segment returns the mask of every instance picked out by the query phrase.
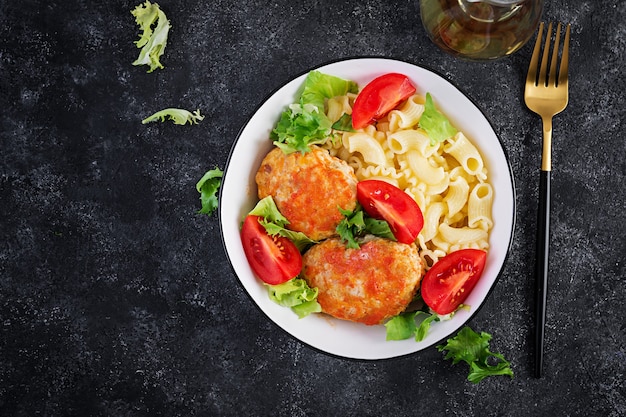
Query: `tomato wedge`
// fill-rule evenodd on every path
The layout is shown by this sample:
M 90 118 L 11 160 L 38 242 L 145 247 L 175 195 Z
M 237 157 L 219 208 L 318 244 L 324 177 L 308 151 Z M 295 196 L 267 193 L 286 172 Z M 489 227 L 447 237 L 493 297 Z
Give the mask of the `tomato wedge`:
M 248 215 L 244 221 L 241 232 L 241 236 L 244 252 L 251 267 L 256 276 L 266 283 L 271 285 L 275 285 L 283 283 L 297 276 L 300 272 L 302 268 L 302 257 L 299 251 L 293 242 L 287 238 L 280 235 L 270 236 L 259 221 L 262 217 L 253 215 Z
M 440 315 L 445 315 L 453 312 L 463 303 L 478 281 L 484 269 L 486 258 L 486 252 L 478 249 L 463 249 L 448 254 L 433 265 L 423 278 L 421 285 L 421 294 L 424 301 L 433 311 Z
M 376 219 L 381 219 L 387 221 L 395 238 L 400 242 L 407 244 L 413 244 L 424 224 L 423 215 L 419 207 L 413 198 L 397 187 L 391 184 L 381 180 L 365 180 L 357 183 L 357 199 L 367 214 Z
M 376 78 L 366 85 L 356 98 L 352 112 L 352 124 L 355 129 L 360 129 L 377 120 L 383 117 L 390 111 L 397 107 L 403 101 L 415 93 L 416 89 L 407 76 L 396 73 L 389 73 Z

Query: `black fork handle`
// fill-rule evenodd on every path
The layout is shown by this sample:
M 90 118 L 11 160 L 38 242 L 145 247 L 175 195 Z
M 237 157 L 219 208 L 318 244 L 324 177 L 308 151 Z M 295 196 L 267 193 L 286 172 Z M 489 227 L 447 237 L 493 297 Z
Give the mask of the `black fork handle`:
M 546 314 L 547 286 L 548 282 L 549 250 L 550 212 L 551 178 L 551 171 L 547 170 L 540 170 L 539 198 L 536 247 L 536 300 L 535 323 L 535 375 L 537 378 L 541 377 L 543 364 L 543 355 Z

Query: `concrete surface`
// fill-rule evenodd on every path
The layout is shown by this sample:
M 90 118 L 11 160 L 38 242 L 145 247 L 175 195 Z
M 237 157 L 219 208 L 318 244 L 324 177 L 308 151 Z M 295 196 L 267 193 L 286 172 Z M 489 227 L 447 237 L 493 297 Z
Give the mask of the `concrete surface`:
M 545 3 L 544 18 L 572 23 L 570 106 L 554 121 L 552 237 L 544 375 L 540 380 L 532 376 L 533 269 L 541 127 L 539 118 L 522 104 L 523 83 L 531 51 L 530 43 L 511 57 L 486 64 L 453 59 L 436 48 L 422 30 L 417 2 L 351 1 L 159 1 L 173 25 L 161 70 L 148 74 L 145 67 L 134 67 L 138 29 L 130 12 L 139 2 L 41 1 L 0 1 L 0 416 L 341 416 L 626 416 L 624 325 L 626 229 L 625 95 L 626 3 L 620 0 Z M 230 267 L 220 241 L 218 218 L 197 215 L 200 204 L 194 185 L 206 170 L 223 166 L 239 129 L 267 95 L 295 76 L 331 60 L 360 56 L 392 57 L 434 69 L 462 89 L 487 114 L 508 152 L 516 181 L 517 221 L 511 254 L 497 287 L 469 326 L 493 334 L 491 348 L 511 360 L 516 378 L 492 377 L 475 386 L 466 380 L 467 366 L 450 364 L 435 348 L 394 360 L 363 362 L 332 357 L 305 346 L 268 321 L 247 296 Z M 199 125 L 141 124 L 143 118 L 164 107 L 199 108 L 206 117 Z

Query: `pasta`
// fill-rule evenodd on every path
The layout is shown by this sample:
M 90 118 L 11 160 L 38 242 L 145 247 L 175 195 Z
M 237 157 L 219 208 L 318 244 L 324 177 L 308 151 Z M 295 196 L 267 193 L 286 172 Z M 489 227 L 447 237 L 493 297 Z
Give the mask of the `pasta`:
M 416 241 L 420 249 L 420 255 L 427 269 L 448 253 L 459 249 L 472 248 L 489 250 L 489 232 L 493 225 L 491 210 L 494 196 L 492 187 L 488 181 L 488 173 L 481 155 L 472 142 L 460 131 L 450 138 L 441 143 L 432 144 L 427 132 L 419 127 L 419 121 L 424 109 L 425 97 L 415 93 L 398 109 L 390 111 L 387 116 L 376 123 L 354 132 L 335 132 L 342 140 L 327 141 L 324 146 L 331 154 L 347 161 L 354 169 L 358 180 L 373 179 L 384 180 L 401 188 L 417 202 L 424 216 L 424 225 Z M 346 113 L 350 115 L 355 95 L 346 95 L 328 100 L 327 115 L 333 122 Z
M 419 151 L 423 155 L 427 157 L 432 156 L 437 150 L 437 146 L 430 146 L 430 139 L 422 129 L 405 129 L 407 130 L 396 131 L 388 135 L 388 146 L 395 154 L 403 154 L 412 149 Z
M 404 104 L 400 110 L 392 110 L 389 114 L 389 130 L 393 132 L 402 129 L 407 129 L 416 126 L 424 110 L 424 101 L 419 95 L 412 95 Z
M 446 148 L 445 151 L 456 159 L 468 174 L 486 177 L 482 172 L 483 166 L 482 158 L 475 147 L 465 136 L 462 132 L 458 132 L 450 143 Z
M 462 210 L 468 200 L 469 189 L 469 185 L 467 181 L 464 177 L 460 176 L 451 181 L 449 185 L 449 189 L 444 199 L 447 205 L 448 216 L 453 216 Z M 477 211 L 478 207 L 476 207 Z
M 351 114 L 350 96 L 338 96 L 333 98 L 332 98 L 327 101 L 327 109 L 326 114 L 329 119 L 334 123 L 341 118 L 343 114 Z
M 409 167 L 421 181 L 429 185 L 439 184 L 447 178 L 443 167 L 431 162 L 431 161 L 417 151 L 415 150 L 410 150 L 406 155 L 407 162 Z
M 350 153 L 360 153 L 365 163 L 381 166 L 388 166 L 389 161 L 382 146 L 374 137 L 364 133 L 356 133 L 346 137 L 344 139 L 347 143 L 347 147 Z
M 468 204 L 468 226 L 473 227 L 479 227 L 487 230 L 491 228 L 493 224 L 491 216 L 491 208 L 493 200 L 493 191 L 491 186 L 486 183 L 481 183 L 474 187 L 469 197 Z

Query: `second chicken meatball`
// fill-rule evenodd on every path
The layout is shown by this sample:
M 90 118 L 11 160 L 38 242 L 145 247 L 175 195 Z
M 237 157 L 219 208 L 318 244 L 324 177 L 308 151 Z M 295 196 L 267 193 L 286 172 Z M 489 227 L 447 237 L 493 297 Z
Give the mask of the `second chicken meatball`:
M 313 246 L 304 254 L 302 274 L 310 286 L 319 288 L 318 300 L 324 312 L 336 318 L 358 322 L 370 325 L 379 324 L 403 311 L 413 299 L 419 286 L 423 273 L 422 262 L 415 244 L 405 244 L 378 237 L 368 236 L 358 249 L 347 248 L 340 238 L 332 238 Z

